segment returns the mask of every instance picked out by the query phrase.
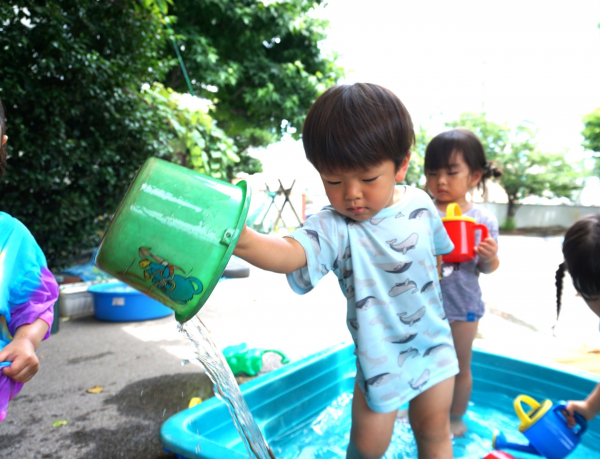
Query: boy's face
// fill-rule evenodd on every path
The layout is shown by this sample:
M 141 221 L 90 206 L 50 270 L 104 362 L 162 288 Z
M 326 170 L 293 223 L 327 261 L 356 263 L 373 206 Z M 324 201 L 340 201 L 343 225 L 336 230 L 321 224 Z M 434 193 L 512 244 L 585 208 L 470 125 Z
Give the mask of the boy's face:
M 450 156 L 448 167 L 433 171 L 427 171 L 426 175 L 427 187 L 432 196 L 440 203 L 449 203 L 459 201 L 464 198 L 471 188 L 477 185 L 482 176 L 481 171 L 471 174 L 468 166 L 460 152 L 455 152 Z
M 399 195 L 395 190 L 396 183 L 404 180 L 410 158 L 410 154 L 403 162 L 397 171 L 392 160 L 387 160 L 378 165 L 366 169 L 342 171 L 322 172 L 321 176 L 326 192 L 331 204 L 337 212 L 356 221 L 365 221 L 377 215 L 383 208 L 391 206 L 399 200 Z

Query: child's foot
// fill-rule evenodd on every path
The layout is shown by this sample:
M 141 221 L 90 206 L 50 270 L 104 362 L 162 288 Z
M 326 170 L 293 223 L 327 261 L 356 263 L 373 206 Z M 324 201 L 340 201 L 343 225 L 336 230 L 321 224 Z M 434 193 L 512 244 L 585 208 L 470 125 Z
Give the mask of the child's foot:
M 455 438 L 464 436 L 468 429 L 462 417 L 454 416 L 450 416 L 450 430 L 453 437 Z

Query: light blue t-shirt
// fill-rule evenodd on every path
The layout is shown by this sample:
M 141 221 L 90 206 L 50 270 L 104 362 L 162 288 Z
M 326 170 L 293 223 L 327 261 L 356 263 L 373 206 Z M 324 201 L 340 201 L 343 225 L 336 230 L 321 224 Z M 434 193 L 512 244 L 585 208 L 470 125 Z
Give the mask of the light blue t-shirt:
M 347 325 L 356 345 L 357 365 L 357 381 L 371 409 L 383 413 L 392 411 L 434 385 L 458 373 L 458 365 L 448 322 L 443 309 L 435 256 L 452 252 L 453 246 L 429 196 L 420 189 L 406 187 L 406 192 L 399 202 L 382 210 L 376 216 L 365 222 L 357 222 L 338 213 L 331 207 L 327 207 L 311 217 L 289 236 L 298 241 L 306 251 L 307 266 L 286 276 L 295 293 L 304 294 L 312 290 L 324 275 L 332 270 L 338 278 L 341 289 L 347 299 Z

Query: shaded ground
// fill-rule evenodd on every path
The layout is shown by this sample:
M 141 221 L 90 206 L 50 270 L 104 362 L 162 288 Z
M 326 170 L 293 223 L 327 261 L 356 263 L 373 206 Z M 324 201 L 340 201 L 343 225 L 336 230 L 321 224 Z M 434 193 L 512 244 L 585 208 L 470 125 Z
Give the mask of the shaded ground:
M 0 457 L 69 459 L 74 458 L 111 459 L 121 457 L 132 459 L 177 457 L 164 451 L 159 439 L 159 431 L 162 423 L 172 415 L 186 408 L 193 396 L 205 400 L 213 396 L 212 383 L 198 364 L 181 365 L 181 359 L 191 357 L 191 347 L 178 331 L 173 317 L 151 321 L 125 324 L 102 322 L 90 317 L 62 322 L 58 333 L 40 347 L 41 371 L 10 404 L 6 420 L 0 424 Z M 264 361 L 263 372 L 267 372 L 281 365 L 278 356 L 267 354 Z M 102 393 L 87 393 L 93 386 L 102 386 Z M 53 427 L 54 421 L 68 421 L 64 425 Z M 241 376 L 237 381 L 242 382 L 253 378 Z

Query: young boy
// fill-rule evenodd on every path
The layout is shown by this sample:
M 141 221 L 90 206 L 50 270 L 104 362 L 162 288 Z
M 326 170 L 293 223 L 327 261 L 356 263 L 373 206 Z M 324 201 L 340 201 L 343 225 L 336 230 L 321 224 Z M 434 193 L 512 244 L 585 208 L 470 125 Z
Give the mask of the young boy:
M 347 458 L 381 458 L 389 446 L 398 408 L 409 400 L 409 419 L 416 438 L 420 458 L 452 458 L 449 424 L 449 412 L 458 365 L 449 326 L 442 307 L 436 257 L 450 252 L 453 248 L 432 201 L 425 192 L 411 187 L 395 186 L 406 176 L 414 134 L 410 116 L 400 100 L 390 90 L 371 84 L 332 87 L 319 97 L 308 113 L 303 130 L 303 143 L 307 158 L 320 174 L 331 205 L 314 215 L 288 237 L 282 238 L 260 234 L 244 227 L 234 254 L 263 269 L 286 274 L 292 290 L 300 294 L 308 293 L 328 271 L 334 271 L 347 301 L 347 324 L 356 346 L 357 370 L 352 409 L 352 426 Z

